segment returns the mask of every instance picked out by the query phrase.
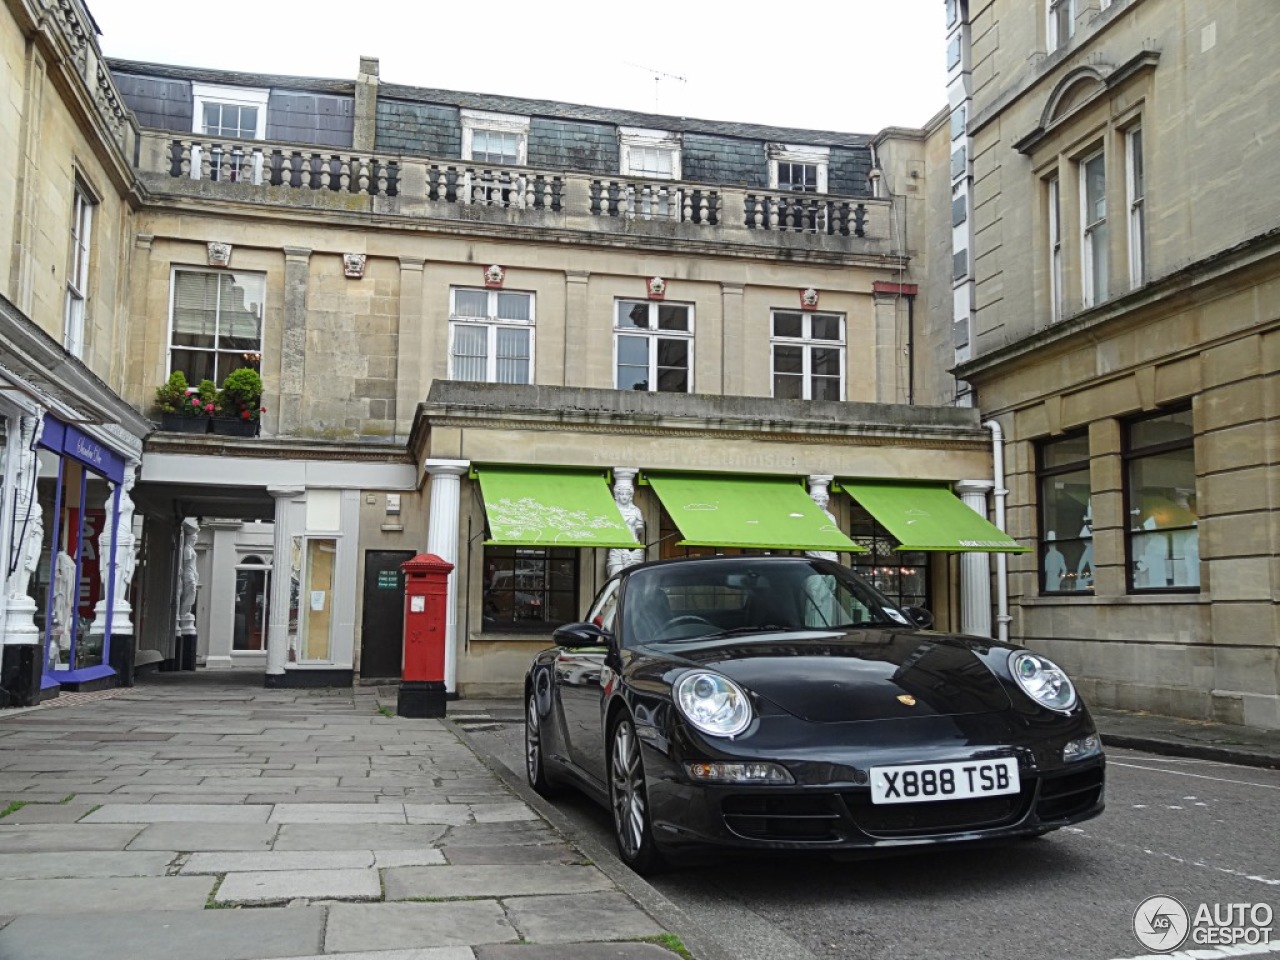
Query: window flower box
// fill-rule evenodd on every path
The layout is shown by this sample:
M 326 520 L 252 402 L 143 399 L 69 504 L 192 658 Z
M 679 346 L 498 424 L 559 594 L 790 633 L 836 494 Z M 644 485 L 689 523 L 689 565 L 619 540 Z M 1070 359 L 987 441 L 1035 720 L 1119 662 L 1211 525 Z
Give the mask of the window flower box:
M 212 433 L 216 435 L 250 437 L 256 436 L 258 432 L 259 421 L 255 419 L 242 419 L 230 417 L 216 417 L 209 418 Z

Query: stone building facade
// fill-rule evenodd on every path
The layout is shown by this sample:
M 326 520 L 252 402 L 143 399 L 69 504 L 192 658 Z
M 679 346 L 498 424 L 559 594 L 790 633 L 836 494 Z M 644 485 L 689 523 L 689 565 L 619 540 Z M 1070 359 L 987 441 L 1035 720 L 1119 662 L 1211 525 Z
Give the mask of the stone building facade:
M 83 514 L 125 518 L 106 566 L 125 571 L 128 632 L 107 626 L 93 682 L 126 682 L 135 667 L 254 666 L 271 685 L 342 683 L 398 675 L 403 561 L 424 549 L 452 561 L 446 682 L 461 693 L 511 692 L 555 624 L 578 618 L 604 577 L 611 552 L 633 560 L 708 550 L 836 550 L 903 602 L 934 606 L 939 624 L 989 630 L 987 554 L 964 553 L 961 541 L 904 544 L 869 500 L 884 483 L 909 483 L 962 523 L 986 512 L 993 445 L 976 412 L 934 403 L 941 370 L 915 348 L 927 306 L 914 242 L 927 236 L 925 134 L 896 128 L 874 136 L 711 122 L 381 83 L 376 59 L 362 60 L 355 80 L 301 79 L 102 59 L 90 13 L 75 0 L 5 0 L 6 136 L 15 218 L 5 218 L 13 322 L 85 381 L 55 450 L 30 462 L 21 416 L 6 419 L 6 497 L 36 478 L 39 495 L 23 515 L 44 522 L 33 586 L 6 576 L 6 594 L 24 597 L 4 636 L 38 648 L 34 682 L 46 696 L 69 677 L 55 675 L 63 553 L 85 583 Z M 107 475 L 56 464 L 75 428 L 116 445 Z M 690 525 L 691 506 L 750 504 L 750 532 Z M 33 423 L 57 407 L 46 370 L 24 380 Z M 262 395 L 231 409 L 228 376 L 244 368 L 261 376 Z M 155 389 L 178 371 L 194 389 L 161 418 Z M 983 525 L 978 550 L 1018 548 Z
M 1280 9 L 1265 0 L 1210 5 L 1171 0 L 949 0 L 951 113 L 936 135 L 950 141 L 957 224 L 952 240 L 958 311 L 932 314 L 933 328 L 954 327 L 955 375 L 1009 439 L 1009 530 L 1035 552 L 1011 559 L 1013 636 L 1043 649 L 1070 670 L 1096 705 L 1280 727 L 1280 323 L 1278 286 L 1280 202 L 1262 185 L 1279 162 L 1267 148 L 1279 72 L 1269 54 L 1280 37 Z

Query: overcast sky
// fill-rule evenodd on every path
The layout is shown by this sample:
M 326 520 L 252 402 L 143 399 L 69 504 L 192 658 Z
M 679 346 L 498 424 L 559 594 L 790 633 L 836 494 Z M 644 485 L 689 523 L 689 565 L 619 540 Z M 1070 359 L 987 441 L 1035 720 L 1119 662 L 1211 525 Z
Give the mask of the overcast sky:
M 254 72 L 354 79 L 360 55 L 379 57 L 385 82 L 529 97 L 691 117 L 872 134 L 887 126 L 921 126 L 945 104 L 943 0 L 816 0 L 793 9 L 777 3 L 753 5 L 702 0 L 651 0 L 641 5 L 571 2 L 409 2 L 405 0 L 237 0 L 189 5 L 157 0 L 85 0 L 103 32 L 102 45 L 108 56 Z

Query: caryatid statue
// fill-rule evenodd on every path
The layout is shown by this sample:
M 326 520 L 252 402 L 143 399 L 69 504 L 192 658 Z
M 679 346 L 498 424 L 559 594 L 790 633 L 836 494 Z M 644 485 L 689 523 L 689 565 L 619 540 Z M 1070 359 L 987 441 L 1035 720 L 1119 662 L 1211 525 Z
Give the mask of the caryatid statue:
M 832 475 L 811 475 L 808 479 L 810 497 L 828 519 L 833 530 L 839 531 L 838 522 L 828 507 L 830 499 L 829 487 L 834 478 Z M 838 562 L 839 558 L 838 551 L 806 551 L 806 555 L 815 558 L 832 560 Z
M 199 530 L 199 523 L 193 518 L 185 518 L 182 524 L 182 548 L 181 553 L 179 607 L 179 632 L 183 634 L 195 633 L 195 623 L 194 610 L 199 584 L 197 565 L 196 540 Z
M 23 416 L 20 421 L 20 449 L 14 487 L 12 546 L 13 558 L 10 562 L 9 594 L 5 600 L 6 612 L 3 642 L 7 644 L 38 644 L 41 630 L 34 622 L 37 606 L 28 593 L 32 578 L 38 569 L 44 546 L 44 525 L 41 507 L 35 495 L 35 481 L 40 467 L 35 448 L 43 428 L 43 418 L 36 416 Z
M 622 518 L 637 541 L 638 548 L 609 548 L 605 568 L 610 576 L 628 567 L 644 562 L 646 556 L 645 545 L 645 523 L 643 515 L 639 508 L 634 502 L 634 480 L 637 470 L 633 468 L 614 468 L 614 497 Z
M 94 618 L 91 634 L 100 635 L 106 632 L 106 617 L 109 577 L 114 577 L 111 581 L 112 611 L 111 630 L 114 635 L 132 635 L 131 611 L 128 595 L 137 560 L 137 543 L 133 528 L 134 504 L 131 498 L 131 492 L 136 481 L 137 461 L 129 460 L 125 467 L 119 502 L 119 512 L 116 524 L 106 523 L 99 537 L 100 574 L 103 581 L 101 597 L 95 607 Z M 113 537 L 115 541 L 114 568 L 111 568 Z

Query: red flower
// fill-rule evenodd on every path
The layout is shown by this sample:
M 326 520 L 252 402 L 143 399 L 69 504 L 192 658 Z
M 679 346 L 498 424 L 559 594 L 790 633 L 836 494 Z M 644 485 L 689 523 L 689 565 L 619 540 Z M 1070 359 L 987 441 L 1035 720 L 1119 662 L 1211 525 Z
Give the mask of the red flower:
M 215 411 L 215 405 L 212 403 L 208 403 L 204 408 L 206 413 L 211 414 Z
M 250 411 L 246 410 L 241 412 L 241 418 L 248 421 L 251 417 Z
M 201 404 L 200 398 L 197 396 L 192 396 L 191 401 L 192 405 L 198 408 Z

